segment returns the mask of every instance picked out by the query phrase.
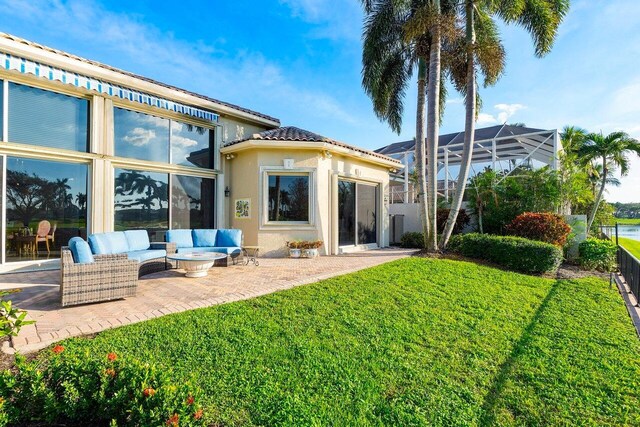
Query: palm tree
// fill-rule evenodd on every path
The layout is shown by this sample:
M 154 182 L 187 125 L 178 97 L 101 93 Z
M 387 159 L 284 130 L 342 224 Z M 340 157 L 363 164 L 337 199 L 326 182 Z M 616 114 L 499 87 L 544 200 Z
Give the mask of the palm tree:
M 406 89 L 415 71 L 417 70 L 416 149 L 416 170 L 418 175 L 420 212 L 425 238 L 425 248 L 434 249 L 435 235 L 435 206 L 437 181 L 432 169 L 437 168 L 435 159 L 440 110 L 444 97 L 440 95 L 440 76 L 441 12 L 453 10 L 456 0 L 361 0 L 365 10 L 362 82 L 366 92 L 372 100 L 375 114 L 382 120 L 388 122 L 394 132 L 399 133 L 402 125 L 403 101 Z M 427 143 L 432 145 L 428 152 L 433 158 L 428 162 L 431 166 L 429 174 L 434 175 L 428 190 L 425 174 L 425 127 L 427 84 L 429 85 L 429 124 L 430 136 Z
M 494 85 L 502 73 L 505 63 L 505 52 L 500 40 L 497 25 L 493 18 L 497 17 L 508 23 L 514 23 L 523 27 L 532 35 L 536 56 L 541 57 L 550 51 L 556 36 L 558 27 L 569 9 L 569 0 L 465 0 L 460 7 L 460 12 L 464 16 L 466 40 L 460 57 L 464 58 L 462 65 L 454 68 L 465 72 L 452 75 L 456 88 L 465 95 L 466 116 L 465 121 L 465 137 L 461 165 L 453 201 L 440 243 L 441 249 L 445 248 L 455 226 L 458 213 L 462 205 L 470 168 L 475 134 L 475 123 L 477 112 L 477 77 L 478 67 L 484 76 L 484 87 Z M 460 81 L 459 76 L 465 74 L 465 81 Z
M 619 168 L 622 176 L 626 176 L 629 171 L 629 160 L 628 155 L 634 153 L 640 156 L 640 142 L 621 131 L 617 131 L 605 136 L 601 133 L 591 133 L 587 136 L 583 145 L 579 150 L 579 157 L 585 161 L 599 162 L 602 166 L 601 181 L 599 190 L 595 200 L 594 205 L 589 215 L 587 229 L 591 229 L 594 220 L 603 196 L 607 182 L 611 172 Z

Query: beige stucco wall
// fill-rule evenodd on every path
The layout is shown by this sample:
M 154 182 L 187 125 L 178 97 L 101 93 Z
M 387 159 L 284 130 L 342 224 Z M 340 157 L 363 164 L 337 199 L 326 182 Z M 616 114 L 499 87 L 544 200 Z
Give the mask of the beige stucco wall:
M 378 224 L 378 239 L 380 246 L 388 246 L 388 216 L 386 198 L 388 191 L 388 168 L 382 165 L 377 165 L 348 156 L 336 154 L 328 156 L 319 150 L 298 150 L 290 148 L 280 148 L 274 149 L 255 147 L 233 153 L 233 158 L 225 161 L 225 178 L 231 194 L 227 200 L 229 223 L 230 227 L 243 229 L 244 245 L 259 245 L 264 256 L 284 256 L 286 252 L 286 242 L 293 240 L 323 240 L 322 254 L 338 253 L 342 250 L 337 245 L 337 234 L 331 231 L 337 229 L 337 177 L 371 183 L 379 185 L 378 204 L 379 219 Z M 280 225 L 266 224 L 265 217 L 264 177 L 266 171 L 311 172 L 311 189 L 310 224 Z M 236 199 L 249 199 L 251 204 L 251 217 L 244 219 L 235 218 L 233 211 Z M 293 159 L 292 169 L 284 169 L 284 159 Z

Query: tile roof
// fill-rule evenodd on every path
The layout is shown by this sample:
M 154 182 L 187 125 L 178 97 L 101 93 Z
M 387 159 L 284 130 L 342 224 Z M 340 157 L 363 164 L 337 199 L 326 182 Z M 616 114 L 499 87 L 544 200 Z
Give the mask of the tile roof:
M 157 85 L 211 102 L 268 120 L 280 123 L 280 120 L 271 116 L 213 98 L 167 84 L 139 75 L 98 62 L 77 56 L 67 52 L 56 49 L 9 34 L 0 32 L 0 37 L 9 40 L 62 56 L 111 71 Z
M 278 141 L 313 142 L 321 142 L 353 150 L 358 152 L 389 161 L 402 164 L 397 160 L 382 154 L 369 150 L 364 149 L 351 145 L 320 135 L 316 133 L 292 126 L 287 126 L 261 132 L 242 139 L 235 140 L 225 144 L 225 147 L 230 146 L 251 140 Z

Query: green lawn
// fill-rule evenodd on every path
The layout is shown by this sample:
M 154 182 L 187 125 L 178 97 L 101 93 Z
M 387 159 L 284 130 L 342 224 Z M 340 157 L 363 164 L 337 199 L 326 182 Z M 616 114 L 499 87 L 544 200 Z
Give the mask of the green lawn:
M 640 225 L 640 218 L 614 218 L 613 224 L 611 225 L 615 225 L 615 223 L 617 223 L 621 225 Z
M 625 248 L 637 258 L 640 259 L 640 241 L 628 238 L 623 237 L 619 237 L 619 244 Z
M 192 378 L 204 389 L 206 417 L 216 425 L 556 425 L 640 425 L 640 344 L 619 294 L 600 279 L 565 280 L 559 281 L 516 274 L 464 262 L 411 258 L 255 299 L 181 313 L 104 332 L 92 339 L 74 338 L 62 343 L 71 353 L 116 351 L 120 356 L 133 356 L 171 369 L 177 380 Z

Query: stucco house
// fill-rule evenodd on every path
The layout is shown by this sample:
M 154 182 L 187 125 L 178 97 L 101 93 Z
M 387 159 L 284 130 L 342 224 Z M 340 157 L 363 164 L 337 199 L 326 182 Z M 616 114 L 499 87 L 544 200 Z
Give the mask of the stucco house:
M 260 245 L 266 255 L 283 256 L 287 240 L 324 240 L 323 254 L 335 254 L 352 250 L 388 245 L 388 200 L 389 172 L 403 168 L 398 160 L 293 127 L 282 127 L 278 118 L 169 85 L 0 32 L 0 241 L 0 272 L 48 267 L 57 268 L 60 248 L 72 237 L 113 230 L 146 229 L 152 241 L 162 241 L 168 229 L 187 228 L 242 228 L 245 245 Z

